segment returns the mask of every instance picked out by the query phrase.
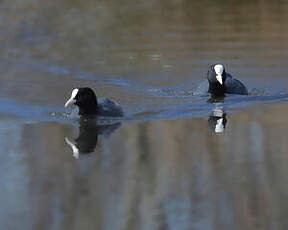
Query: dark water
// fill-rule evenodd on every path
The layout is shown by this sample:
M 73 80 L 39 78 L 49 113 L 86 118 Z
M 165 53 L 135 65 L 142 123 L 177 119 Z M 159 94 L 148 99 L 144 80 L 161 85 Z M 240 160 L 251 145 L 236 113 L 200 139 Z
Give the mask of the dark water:
M 188 1 L 182 0 L 148 1 L 91 1 L 67 1 L 5 0 L 0 2 L 0 173 L 0 229 L 86 229 L 240 229 L 288 229 L 287 215 L 288 173 L 287 169 L 288 91 L 288 24 L 288 1 Z M 71 110 L 62 108 L 73 87 L 88 86 L 94 89 L 98 96 L 112 98 L 118 101 L 126 111 L 123 120 L 100 120 L 97 124 L 69 118 Z M 223 102 L 207 103 L 208 97 L 203 87 L 208 65 L 219 61 L 226 66 L 226 70 L 243 81 L 249 87 L 249 96 L 227 96 Z

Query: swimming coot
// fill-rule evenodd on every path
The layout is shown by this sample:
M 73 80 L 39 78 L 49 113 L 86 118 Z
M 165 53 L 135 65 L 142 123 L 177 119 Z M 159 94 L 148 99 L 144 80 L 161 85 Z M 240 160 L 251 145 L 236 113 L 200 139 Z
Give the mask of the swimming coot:
M 65 103 L 65 107 L 69 107 L 67 106 L 74 104 L 78 106 L 79 108 L 79 115 L 84 116 L 90 116 L 119 117 L 123 116 L 123 111 L 120 105 L 117 103 L 109 99 L 105 98 L 101 99 L 97 99 L 96 95 L 92 89 L 87 87 L 82 87 L 84 88 L 77 88 L 73 89 L 70 99 Z
M 224 66 L 221 64 L 216 64 L 211 66 L 210 67 L 208 71 L 207 76 L 207 77 L 209 84 L 209 88 L 208 92 L 211 93 L 212 97 L 224 97 L 226 92 L 228 94 L 233 94 L 248 95 L 247 89 L 246 88 L 243 83 L 242 83 L 238 80 L 234 78 L 228 73 L 226 73 Z

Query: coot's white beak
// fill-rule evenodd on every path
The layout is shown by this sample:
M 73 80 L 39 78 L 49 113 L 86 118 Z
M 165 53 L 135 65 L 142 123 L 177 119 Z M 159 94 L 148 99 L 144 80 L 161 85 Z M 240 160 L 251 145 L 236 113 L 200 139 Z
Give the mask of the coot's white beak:
M 72 92 L 70 99 L 69 98 L 65 104 L 65 107 L 67 107 L 75 103 L 76 101 L 76 99 L 75 98 L 78 92 L 78 89 L 74 89 Z
M 75 103 L 77 101 L 75 99 L 71 98 L 68 100 L 67 101 L 65 104 L 65 107 L 67 107 Z
M 222 85 L 223 85 L 223 79 L 222 75 L 224 70 L 224 66 L 220 64 L 218 64 L 214 66 L 214 69 L 216 74 L 216 78 L 218 82 Z
M 223 85 L 222 75 L 216 75 L 216 78 L 218 82 L 222 85 Z

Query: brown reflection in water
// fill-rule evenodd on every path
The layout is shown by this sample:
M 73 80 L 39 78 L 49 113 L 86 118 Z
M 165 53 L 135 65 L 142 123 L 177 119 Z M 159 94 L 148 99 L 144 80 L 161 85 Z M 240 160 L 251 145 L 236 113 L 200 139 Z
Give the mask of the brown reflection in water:
M 194 229 L 287 229 L 286 215 L 288 207 L 286 199 L 288 181 L 286 165 L 287 159 L 287 116 L 280 113 L 288 109 L 285 103 L 273 106 L 264 106 L 234 115 L 229 115 L 229 124 L 222 135 L 215 135 L 208 126 L 207 119 L 194 119 L 124 124 L 108 138 L 100 138 L 94 154 L 82 155 L 77 161 L 72 157 L 70 148 L 63 139 L 72 132 L 72 127 L 51 123 L 27 124 L 21 127 L 22 136 L 18 145 L 14 145 L 13 149 L 24 157 L 20 165 L 25 169 L 20 176 L 27 184 L 17 184 L 18 189 L 11 192 L 18 201 L 25 200 L 27 205 L 15 205 L 6 206 L 7 216 L 15 216 L 15 213 L 30 213 L 14 222 L 4 219 L 3 226 L 14 228 L 24 223 L 36 229 Z M 17 165 L 8 161 L 10 169 L 19 170 Z M 2 199 L 9 195 L 1 193 Z M 4 181 L 4 186 L 8 181 Z

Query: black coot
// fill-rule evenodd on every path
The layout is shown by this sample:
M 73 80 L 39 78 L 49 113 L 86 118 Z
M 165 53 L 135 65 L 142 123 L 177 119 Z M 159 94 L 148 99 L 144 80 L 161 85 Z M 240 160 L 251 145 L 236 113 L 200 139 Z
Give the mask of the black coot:
M 79 108 L 79 115 L 84 116 L 98 116 L 119 117 L 123 116 L 123 111 L 120 105 L 115 102 L 111 100 L 106 98 L 102 99 L 98 99 L 92 89 L 87 87 L 83 87 L 85 88 L 77 88 L 73 89 L 70 99 L 65 103 L 65 107 L 69 107 L 67 106 L 74 104 L 78 106 Z
M 226 93 L 229 94 L 233 94 L 248 95 L 247 89 L 246 88 L 243 83 L 242 83 L 238 80 L 234 78 L 228 73 L 226 73 L 224 66 L 221 64 L 216 64 L 211 66 L 210 67 L 208 71 L 207 76 L 207 77 L 209 84 L 209 88 L 208 92 L 211 93 L 212 97 L 224 97 Z

